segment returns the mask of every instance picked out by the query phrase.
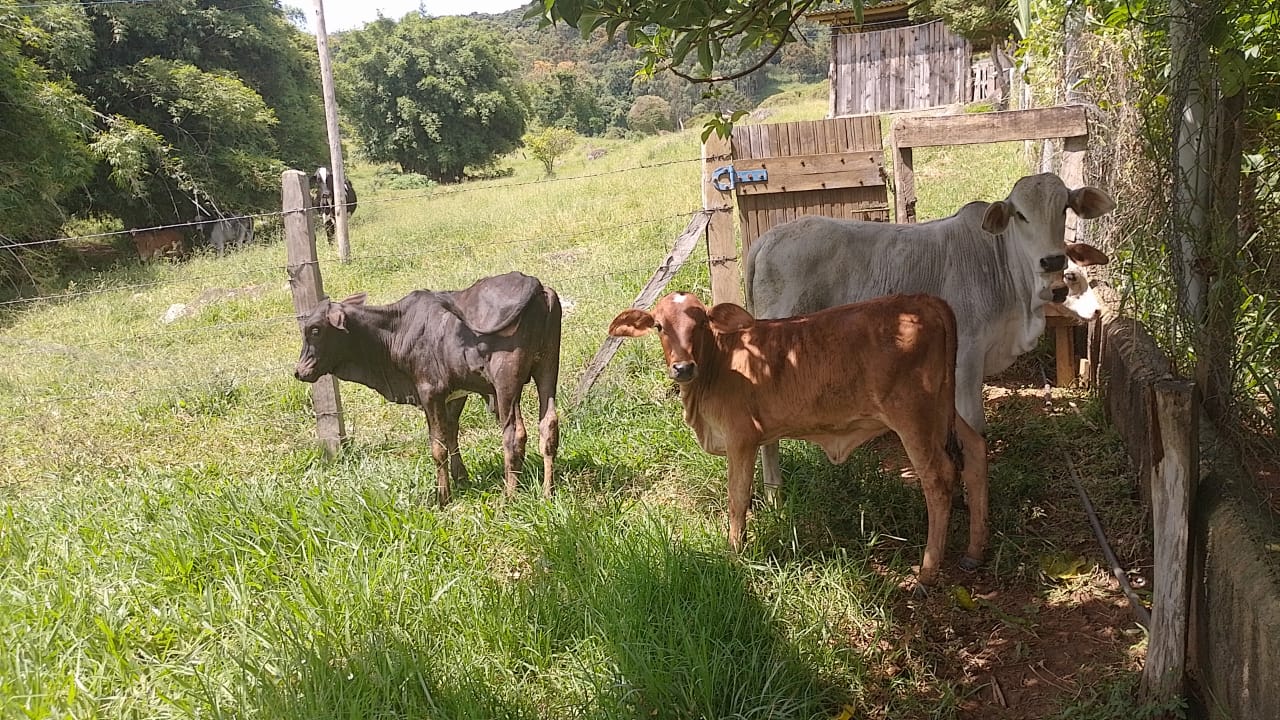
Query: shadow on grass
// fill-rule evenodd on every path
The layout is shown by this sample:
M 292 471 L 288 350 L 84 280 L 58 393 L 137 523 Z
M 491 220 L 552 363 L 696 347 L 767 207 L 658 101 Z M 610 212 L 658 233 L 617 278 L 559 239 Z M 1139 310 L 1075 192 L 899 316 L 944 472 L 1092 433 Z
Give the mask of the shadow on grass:
M 847 692 L 824 680 L 786 633 L 775 610 L 752 591 L 749 568 L 725 553 L 698 548 L 716 546 L 705 536 L 679 537 L 689 531 L 647 512 L 568 499 L 554 502 L 514 502 L 501 521 L 509 532 L 502 540 L 521 551 L 524 571 L 464 577 L 435 592 L 405 591 L 413 606 L 359 605 L 343 609 L 341 626 L 327 627 L 305 611 L 283 621 L 285 638 L 265 659 L 241 663 L 253 681 L 239 708 L 245 715 L 273 717 L 450 718 L 830 718 Z

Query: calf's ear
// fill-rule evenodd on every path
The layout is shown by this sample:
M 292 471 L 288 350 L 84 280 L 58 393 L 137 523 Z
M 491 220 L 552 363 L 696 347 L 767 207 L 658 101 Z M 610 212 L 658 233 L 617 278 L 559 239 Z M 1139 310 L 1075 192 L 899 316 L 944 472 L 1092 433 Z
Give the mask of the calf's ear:
M 1071 243 L 1066 246 L 1065 251 L 1068 257 L 1075 263 L 1080 266 L 1085 267 L 1095 265 L 1104 265 L 1109 263 L 1109 258 L 1106 253 L 1086 243 Z
M 998 235 L 1006 230 L 1012 215 L 1011 206 L 1003 201 L 991 202 L 984 214 L 982 222 L 982 229 L 991 235 Z
M 645 311 L 637 309 L 629 309 L 620 313 L 611 323 L 608 331 L 609 335 L 616 337 L 640 337 L 649 333 L 655 327 L 655 321 L 652 315 Z
M 340 303 L 334 303 L 330 302 L 326 312 L 326 318 L 330 325 L 339 330 L 346 332 L 345 321 L 345 311 Z
M 742 307 L 732 303 L 720 303 L 712 307 L 708 315 L 711 327 L 715 331 L 721 333 L 730 333 L 737 332 L 753 327 L 755 320 L 752 315 Z
M 349 296 L 341 301 L 342 304 L 359 305 L 364 305 L 367 298 L 367 293 L 361 292 Z
M 1102 190 L 1091 186 L 1086 186 L 1070 191 L 1068 205 L 1080 218 L 1089 219 L 1099 217 L 1112 211 L 1116 206 L 1114 201 L 1109 194 Z

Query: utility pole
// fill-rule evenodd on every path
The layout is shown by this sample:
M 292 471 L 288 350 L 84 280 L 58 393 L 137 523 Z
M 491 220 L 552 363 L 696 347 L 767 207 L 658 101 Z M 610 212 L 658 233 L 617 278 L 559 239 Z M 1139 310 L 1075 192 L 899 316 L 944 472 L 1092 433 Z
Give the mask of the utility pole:
M 347 263 L 350 257 L 350 249 L 347 224 L 348 214 L 345 194 L 345 177 L 336 99 L 323 6 L 323 0 L 314 0 L 315 10 L 315 27 L 321 73 L 323 96 L 330 153 L 330 169 L 332 174 L 335 208 L 337 245 L 340 262 Z

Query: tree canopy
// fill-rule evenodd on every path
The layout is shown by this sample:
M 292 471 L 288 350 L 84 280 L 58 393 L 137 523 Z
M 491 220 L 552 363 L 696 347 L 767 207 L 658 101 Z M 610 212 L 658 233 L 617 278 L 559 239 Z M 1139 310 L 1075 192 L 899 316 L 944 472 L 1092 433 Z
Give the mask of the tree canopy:
M 335 51 L 335 70 L 343 103 L 364 152 L 371 160 L 398 163 L 403 169 L 446 182 L 461 181 L 468 166 L 484 166 L 518 147 L 526 128 L 525 103 L 518 89 L 516 60 L 498 32 L 471 19 L 459 17 L 425 18 L 411 13 L 398 22 L 383 18 L 345 35 Z

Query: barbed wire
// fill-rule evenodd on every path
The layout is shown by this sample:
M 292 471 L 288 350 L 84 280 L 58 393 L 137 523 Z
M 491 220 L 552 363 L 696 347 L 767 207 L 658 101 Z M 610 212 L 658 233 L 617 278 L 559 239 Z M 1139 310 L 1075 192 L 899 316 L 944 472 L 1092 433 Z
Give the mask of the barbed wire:
M 0 308 L 43 301 L 65 300 L 111 292 L 143 289 L 166 285 L 188 284 L 200 281 L 242 276 L 265 271 L 287 271 L 292 265 L 282 265 L 274 263 L 240 270 L 189 277 L 183 277 L 45 295 L 30 296 L 0 301 Z M 701 210 L 695 210 L 683 213 L 676 213 L 643 220 L 598 227 L 571 233 L 498 241 L 489 243 L 436 247 L 426 251 L 410 253 L 388 253 L 373 255 L 362 255 L 351 258 L 352 263 L 377 259 L 422 257 L 446 251 L 550 241 L 610 232 L 615 230 L 684 217 L 690 217 Z M 293 265 L 309 265 L 321 261 L 301 261 Z

